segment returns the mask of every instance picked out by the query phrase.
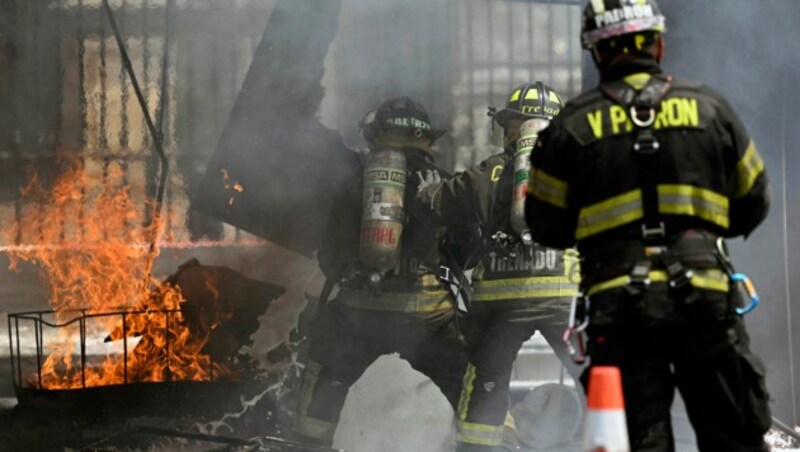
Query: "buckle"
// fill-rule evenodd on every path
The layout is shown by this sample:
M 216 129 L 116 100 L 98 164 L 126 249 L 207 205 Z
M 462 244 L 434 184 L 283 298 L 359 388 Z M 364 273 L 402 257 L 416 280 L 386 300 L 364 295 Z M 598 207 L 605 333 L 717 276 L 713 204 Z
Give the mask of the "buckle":
M 440 281 L 450 284 L 454 284 L 455 283 L 452 278 L 452 272 L 450 268 L 446 266 L 442 265 L 440 268 L 439 277 Z
M 641 227 L 642 233 L 642 238 L 646 240 L 657 238 L 662 238 L 666 237 L 666 231 L 665 226 L 663 220 L 655 227 L 650 227 L 644 222 Z
M 652 267 L 652 262 L 648 260 L 646 261 L 640 261 L 635 263 L 631 273 L 629 276 L 630 280 L 629 285 L 636 289 L 645 289 L 650 285 L 651 281 L 649 277 L 649 273 Z
M 699 297 L 693 286 L 691 284 L 691 280 L 694 274 L 692 270 L 686 269 L 681 262 L 676 260 L 665 267 L 668 274 L 668 284 L 671 289 L 680 293 L 684 298 L 685 304 L 690 305 L 696 301 Z
M 652 262 L 648 260 L 644 261 L 637 261 L 628 277 L 630 281 L 623 287 L 630 296 L 639 296 L 648 288 L 651 283 L 651 279 L 649 277 L 649 273 L 652 267 Z
M 633 147 L 634 151 L 641 156 L 649 156 L 656 153 L 660 148 L 660 144 L 653 133 L 651 129 L 647 128 L 645 129 L 639 129 Z

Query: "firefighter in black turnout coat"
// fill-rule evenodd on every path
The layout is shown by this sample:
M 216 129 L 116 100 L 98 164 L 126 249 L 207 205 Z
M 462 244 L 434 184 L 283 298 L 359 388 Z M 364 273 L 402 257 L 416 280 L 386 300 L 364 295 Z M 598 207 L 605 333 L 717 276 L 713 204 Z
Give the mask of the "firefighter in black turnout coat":
M 513 88 L 505 108 L 497 112 L 489 110 L 504 132 L 504 151 L 436 185 L 424 187 L 417 201 L 430 208 L 449 226 L 471 225 L 476 239 L 462 241 L 459 256 L 463 267 L 475 267 L 472 276 L 473 291 L 464 330 L 469 349 L 469 359 L 457 413 L 457 431 L 458 451 L 480 451 L 501 450 L 514 444 L 516 439 L 506 425 L 509 402 L 509 388 L 513 364 L 521 347 L 537 330 L 541 332 L 574 378 L 579 381 L 580 369 L 571 361 L 562 337 L 569 314 L 570 304 L 578 290 L 577 258 L 574 252 L 566 253 L 529 242 L 512 226 L 515 180 L 515 158 L 521 125 L 529 119 L 539 120 L 539 127 L 545 127 L 562 107 L 562 100 L 554 90 L 540 82 L 532 82 Z M 524 225 L 524 208 L 520 205 L 517 212 Z M 523 186 L 518 201 L 525 202 Z M 527 166 L 527 153 L 521 162 Z M 521 182 L 527 182 L 527 172 Z
M 318 258 L 321 270 L 329 280 L 338 284 L 339 290 L 335 299 L 321 306 L 311 330 L 309 360 L 306 366 L 294 431 L 304 442 L 331 445 L 348 389 L 379 356 L 397 352 L 417 370 L 431 378 L 455 409 L 458 400 L 466 357 L 465 346 L 456 326 L 453 296 L 438 278 L 440 265 L 439 246 L 445 229 L 435 221 L 416 221 L 413 210 L 414 200 L 420 186 L 441 179 L 440 171 L 433 163 L 432 143 L 444 133 L 432 128 L 426 109 L 406 96 L 387 101 L 363 118 L 361 130 L 370 147 L 363 172 L 342 189 L 334 201 Z
M 588 298 L 590 365 L 611 365 L 620 367 L 632 451 L 673 451 L 670 410 L 676 386 L 681 393 L 701 451 L 763 451 L 763 436 L 770 424 L 764 365 L 751 351 L 742 316 L 743 293 L 728 275 L 733 272 L 722 239 L 749 235 L 765 218 L 769 205 L 768 183 L 761 155 L 727 100 L 703 84 L 669 76 L 660 68 L 665 20 L 654 0 L 591 0 L 585 9 L 582 36 L 584 47 L 591 51 L 601 75 L 600 85 L 569 102 L 547 130 L 540 134 L 540 147 L 532 154 L 526 211 L 535 241 L 558 248 L 577 246 L 582 257 L 582 291 Z

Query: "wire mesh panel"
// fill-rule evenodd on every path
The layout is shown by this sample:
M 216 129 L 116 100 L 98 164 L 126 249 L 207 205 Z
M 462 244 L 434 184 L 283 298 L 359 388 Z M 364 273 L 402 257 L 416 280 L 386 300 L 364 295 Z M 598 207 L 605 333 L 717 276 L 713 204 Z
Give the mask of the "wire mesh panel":
M 0 50 L 4 58 L 13 58 L 15 64 L 1 68 L 3 82 L 3 131 L 0 140 L 0 157 L 11 177 L 3 179 L 0 213 L 5 221 L 15 217 L 20 227 L 15 239 L 18 245 L 33 243 L 39 228 L 22 228 L 19 220 L 24 210 L 32 208 L 30 200 L 19 200 L 18 191 L 28 183 L 31 175 L 24 168 L 31 168 L 45 187 L 65 169 L 65 160 L 79 161 L 88 176 L 102 184 L 128 189 L 131 201 L 147 210 L 146 200 L 154 196 L 158 166 L 153 159 L 153 140 L 148 131 L 101 0 L 12 1 L 2 13 L 9 23 Z M 120 28 L 149 111 L 163 137 L 164 147 L 173 167 L 168 180 L 163 218 L 166 240 L 179 241 L 192 238 L 187 192 L 210 154 L 241 83 L 274 1 L 241 0 L 220 2 L 193 0 L 110 0 L 110 4 Z M 79 228 L 80 218 L 63 218 L 66 239 Z M 207 234 L 218 240 L 226 234 L 218 224 Z M 169 24 L 166 12 L 170 4 L 176 11 Z

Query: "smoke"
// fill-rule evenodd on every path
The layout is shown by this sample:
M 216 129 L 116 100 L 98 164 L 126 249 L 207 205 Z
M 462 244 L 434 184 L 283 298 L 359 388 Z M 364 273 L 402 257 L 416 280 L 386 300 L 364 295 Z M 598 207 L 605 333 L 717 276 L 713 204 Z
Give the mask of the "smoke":
M 570 97 L 580 84 L 579 7 L 555 2 L 480 0 L 178 0 L 171 43 L 164 36 L 166 0 L 112 1 L 152 112 L 161 99 L 161 62 L 165 51 L 170 52 L 164 127 L 176 177 L 170 179 L 166 212 L 174 228 L 174 240 L 235 240 L 247 235 L 202 213 L 266 236 L 277 244 L 258 248 L 164 250 L 155 273 L 170 274 L 181 261 L 197 256 L 203 264 L 231 266 L 251 277 L 287 286 L 287 295 L 273 305 L 256 340 L 264 352 L 284 338 L 305 303 L 305 294 L 319 292 L 316 264 L 310 255 L 326 220 L 330 197 L 355 168 L 350 149 L 365 147 L 356 127 L 363 114 L 391 96 L 409 95 L 428 107 L 434 127 L 452 130 L 439 144 L 439 164 L 448 169 L 475 162 L 492 152 L 485 107 L 501 104 L 513 85 L 538 78 Z M 800 321 L 789 294 L 800 295 L 800 244 L 795 238 L 800 230 L 800 156 L 790 150 L 800 137 L 797 121 L 800 90 L 793 88 L 798 76 L 799 10 L 794 1 L 710 0 L 695 2 L 662 0 L 661 5 L 670 20 L 665 67 L 679 75 L 703 80 L 732 100 L 766 158 L 775 197 L 771 218 L 747 242 L 735 244 L 733 253 L 740 269 L 749 273 L 759 287 L 765 303 L 749 320 L 755 349 L 767 359 L 776 415 L 797 422 L 797 399 L 786 382 L 800 383 L 789 364 L 800 343 L 790 329 Z M 23 165 L 31 164 L 58 173 L 49 158 L 60 147 L 79 154 L 99 156 L 100 167 L 108 156 L 131 158 L 129 178 L 153 178 L 153 171 L 145 167 L 152 147 L 125 75 L 98 0 L 15 0 L 0 2 L 0 186 L 1 215 L 13 216 Z M 220 171 L 225 168 L 243 187 L 232 202 Z M 19 293 L 34 293 L 16 276 L 6 276 Z
M 747 240 L 733 242 L 732 253 L 738 269 L 748 273 L 758 288 L 762 299 L 761 307 L 747 318 L 753 341 L 753 348 L 766 362 L 768 369 L 768 387 L 772 394 L 774 415 L 787 422 L 798 423 L 800 376 L 800 362 L 794 358 L 800 348 L 800 336 L 792 331 L 800 322 L 797 298 L 800 294 L 800 281 L 795 276 L 800 269 L 800 207 L 800 187 L 796 177 L 800 172 L 800 160 L 795 152 L 800 99 L 794 86 L 800 74 L 800 31 L 796 25 L 800 15 L 798 4 L 790 0 L 755 2 L 744 0 L 717 0 L 700 2 L 664 1 L 660 4 L 667 18 L 665 68 L 676 75 L 701 80 L 727 97 L 739 114 L 764 157 L 772 186 L 773 204 L 769 219 Z

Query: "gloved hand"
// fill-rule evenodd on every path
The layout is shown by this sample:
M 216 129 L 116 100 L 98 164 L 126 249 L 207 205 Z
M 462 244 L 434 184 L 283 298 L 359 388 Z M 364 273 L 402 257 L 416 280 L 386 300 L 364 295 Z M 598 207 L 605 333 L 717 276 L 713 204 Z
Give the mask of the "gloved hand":
M 424 189 L 429 186 L 437 184 L 441 182 L 441 177 L 438 171 L 429 169 L 424 171 L 417 171 L 416 173 L 419 179 L 418 192 Z

